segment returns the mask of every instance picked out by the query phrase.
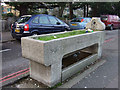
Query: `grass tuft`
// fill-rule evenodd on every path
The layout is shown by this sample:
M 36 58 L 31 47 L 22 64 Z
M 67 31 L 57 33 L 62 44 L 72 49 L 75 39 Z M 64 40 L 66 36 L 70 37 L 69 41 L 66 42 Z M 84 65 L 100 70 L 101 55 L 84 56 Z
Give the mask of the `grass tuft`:
M 62 85 L 62 83 L 59 83 L 54 86 L 48 89 L 52 89 L 50 90 L 55 89 L 58 87 Z
M 72 30 L 74 31 L 64 33 L 64 34 L 53 35 L 49 36 L 38 37 L 37 40 L 46 41 L 52 40 L 55 39 L 67 37 L 75 35 L 83 34 L 86 33 L 86 30 Z M 89 31 L 88 32 L 89 34 Z

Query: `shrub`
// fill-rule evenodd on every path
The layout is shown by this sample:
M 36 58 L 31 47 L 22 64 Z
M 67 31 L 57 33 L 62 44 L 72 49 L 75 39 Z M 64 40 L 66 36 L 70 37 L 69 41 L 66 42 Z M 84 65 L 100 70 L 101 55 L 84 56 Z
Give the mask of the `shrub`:
M 48 11 L 44 11 L 44 12 L 41 13 L 43 14 L 48 14 Z
M 5 14 L 2 14 L 2 19 L 7 19 L 9 17 L 13 17 L 14 16 L 13 13 L 9 13 Z
M 14 16 L 13 13 L 7 13 L 7 17 L 13 17 Z

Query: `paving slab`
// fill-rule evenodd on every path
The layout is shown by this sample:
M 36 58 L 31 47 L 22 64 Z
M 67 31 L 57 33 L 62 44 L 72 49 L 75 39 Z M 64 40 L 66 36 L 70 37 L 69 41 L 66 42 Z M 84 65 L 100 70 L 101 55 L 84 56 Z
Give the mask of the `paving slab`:
M 11 32 L 9 31 L 4 32 L 6 31 L 2 32 L 0 32 L 1 34 L 0 35 L 0 39 L 1 41 L 0 42 L 4 43 L 5 42 L 12 41 L 16 40 L 11 36 Z

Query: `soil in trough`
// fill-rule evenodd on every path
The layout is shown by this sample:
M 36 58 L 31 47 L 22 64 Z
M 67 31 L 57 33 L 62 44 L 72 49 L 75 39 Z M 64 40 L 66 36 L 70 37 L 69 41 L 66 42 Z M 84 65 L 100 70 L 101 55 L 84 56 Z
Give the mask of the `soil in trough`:
M 85 58 L 93 54 L 91 53 L 80 51 L 79 51 L 75 53 L 62 59 L 62 69 L 67 67 Z

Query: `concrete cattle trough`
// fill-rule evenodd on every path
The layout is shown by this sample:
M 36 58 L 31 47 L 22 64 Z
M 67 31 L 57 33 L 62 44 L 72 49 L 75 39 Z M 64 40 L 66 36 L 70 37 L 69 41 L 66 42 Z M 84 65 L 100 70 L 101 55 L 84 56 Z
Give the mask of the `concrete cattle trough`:
M 52 36 L 53 34 L 42 35 L 26 37 L 23 37 L 21 41 L 22 49 L 22 56 L 30 60 L 30 77 L 43 83 L 50 87 L 53 86 L 58 83 L 63 81 L 74 74 L 86 67 L 88 65 L 95 61 L 99 58 L 101 57 L 102 49 L 102 45 L 104 41 L 104 31 L 97 31 L 89 33 L 88 33 L 71 36 L 67 37 L 61 38 L 45 41 L 37 40 L 37 38 L 47 36 Z M 79 53 L 79 54 L 78 58 L 82 58 L 79 60 L 73 60 L 71 55 L 75 54 L 73 53 Z M 53 35 L 63 34 L 67 32 L 63 32 L 61 33 L 56 33 Z M 69 58 L 67 59 L 65 61 L 65 58 Z M 75 55 L 74 56 L 75 58 Z

